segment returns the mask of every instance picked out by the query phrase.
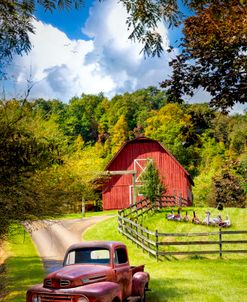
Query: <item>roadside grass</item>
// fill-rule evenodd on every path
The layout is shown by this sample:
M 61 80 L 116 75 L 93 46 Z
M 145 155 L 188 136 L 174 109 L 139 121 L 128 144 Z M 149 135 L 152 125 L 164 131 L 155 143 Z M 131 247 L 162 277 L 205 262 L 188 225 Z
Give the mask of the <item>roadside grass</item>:
M 111 210 L 107 211 L 102 211 L 94 212 L 88 211 L 90 212 L 85 212 L 84 216 L 82 216 L 82 213 L 74 213 L 66 214 L 59 216 L 56 218 L 55 219 L 63 220 L 64 219 L 77 219 L 91 217 L 96 216 L 113 215 L 117 215 L 118 210 Z
M 24 302 L 25 298 L 26 290 L 32 285 L 40 282 L 44 276 L 44 271 L 42 263 L 40 259 L 29 235 L 24 229 L 23 226 L 13 226 L 7 244 L 6 243 L 9 256 L 5 262 L 6 272 L 6 286 L 5 291 L 7 294 L 3 300 L 7 302 Z
M 247 257 L 238 259 L 228 259 L 224 257 L 221 259 L 217 256 L 213 259 L 205 257 L 193 257 L 181 259 L 170 257 L 166 260 L 157 262 L 153 257 L 149 257 L 147 253 L 143 253 L 142 250 L 128 240 L 117 231 L 117 219 L 114 217 L 89 228 L 84 234 L 83 240 L 111 240 L 124 242 L 127 246 L 129 253 L 130 262 L 134 265 L 145 264 L 146 271 L 150 273 L 151 279 L 150 284 L 151 292 L 147 292 L 147 302 L 160 302 L 173 301 L 179 302 L 186 301 L 195 302 L 199 301 L 204 302 L 241 302 L 246 301 L 247 293 L 246 289 L 247 279 Z M 151 215 L 149 229 L 153 228 L 157 229 L 167 221 L 164 217 L 164 213 L 159 213 L 162 215 L 160 219 L 155 215 Z M 182 224 L 169 225 L 170 230 L 163 228 L 167 232 L 177 232 L 176 226 L 187 233 L 189 226 L 182 228 Z M 242 223 L 237 223 L 236 227 L 242 225 Z M 200 209 L 204 215 L 205 209 Z M 233 208 L 232 211 L 231 216 L 234 212 Z M 202 227 L 205 232 L 204 226 L 199 226 Z M 236 209 L 237 214 L 239 209 Z

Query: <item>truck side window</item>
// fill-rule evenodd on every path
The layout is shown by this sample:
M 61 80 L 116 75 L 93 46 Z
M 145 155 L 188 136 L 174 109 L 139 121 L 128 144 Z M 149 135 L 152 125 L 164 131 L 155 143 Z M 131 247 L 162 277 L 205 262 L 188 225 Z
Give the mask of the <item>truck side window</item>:
M 125 249 L 123 248 L 119 248 L 115 250 L 115 254 L 114 259 L 115 264 L 123 264 L 127 262 L 128 262 L 127 254 Z

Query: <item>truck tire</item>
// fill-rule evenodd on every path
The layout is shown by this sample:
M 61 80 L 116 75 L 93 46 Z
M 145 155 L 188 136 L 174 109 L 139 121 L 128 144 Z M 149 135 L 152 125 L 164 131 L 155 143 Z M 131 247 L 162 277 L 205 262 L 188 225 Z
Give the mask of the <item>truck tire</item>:
M 146 294 L 144 290 L 144 294 L 143 297 L 140 298 L 139 302 L 146 302 Z
M 148 290 L 148 284 L 149 283 L 145 284 L 144 291 L 144 293 L 142 297 L 141 296 L 139 302 L 146 302 L 146 290 Z

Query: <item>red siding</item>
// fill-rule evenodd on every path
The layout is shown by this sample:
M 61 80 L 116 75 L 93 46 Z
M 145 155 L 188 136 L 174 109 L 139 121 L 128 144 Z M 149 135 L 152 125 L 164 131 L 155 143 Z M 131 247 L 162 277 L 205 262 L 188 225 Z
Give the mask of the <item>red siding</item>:
M 127 142 L 108 165 L 106 169 L 110 171 L 123 170 L 134 170 L 134 159 L 140 159 L 149 158 L 153 159 L 166 186 L 167 190 L 166 195 L 175 195 L 179 196 L 181 194 L 183 198 L 188 199 L 189 197 L 189 191 L 191 191 L 191 183 L 189 174 L 186 171 L 175 158 L 162 147 L 157 141 L 145 138 L 140 138 Z M 117 176 L 113 176 L 107 184 L 103 193 L 103 209 L 121 209 L 129 206 L 129 186 L 133 184 L 133 180 L 131 175 L 121 175 Z

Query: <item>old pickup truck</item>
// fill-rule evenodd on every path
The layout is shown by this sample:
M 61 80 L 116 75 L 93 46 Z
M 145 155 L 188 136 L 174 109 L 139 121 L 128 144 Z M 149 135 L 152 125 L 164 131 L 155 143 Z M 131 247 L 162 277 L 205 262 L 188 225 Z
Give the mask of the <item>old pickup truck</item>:
M 34 285 L 27 291 L 26 298 L 26 302 L 50 302 L 54 301 L 59 302 L 110 302 L 133 301 L 145 301 L 145 293 L 148 289 L 149 279 L 149 274 L 144 271 L 144 265 L 138 266 L 130 266 L 126 247 L 123 243 L 108 241 L 90 241 L 72 245 L 66 252 L 62 268 L 56 271 L 51 273 L 44 279 L 43 284 Z

